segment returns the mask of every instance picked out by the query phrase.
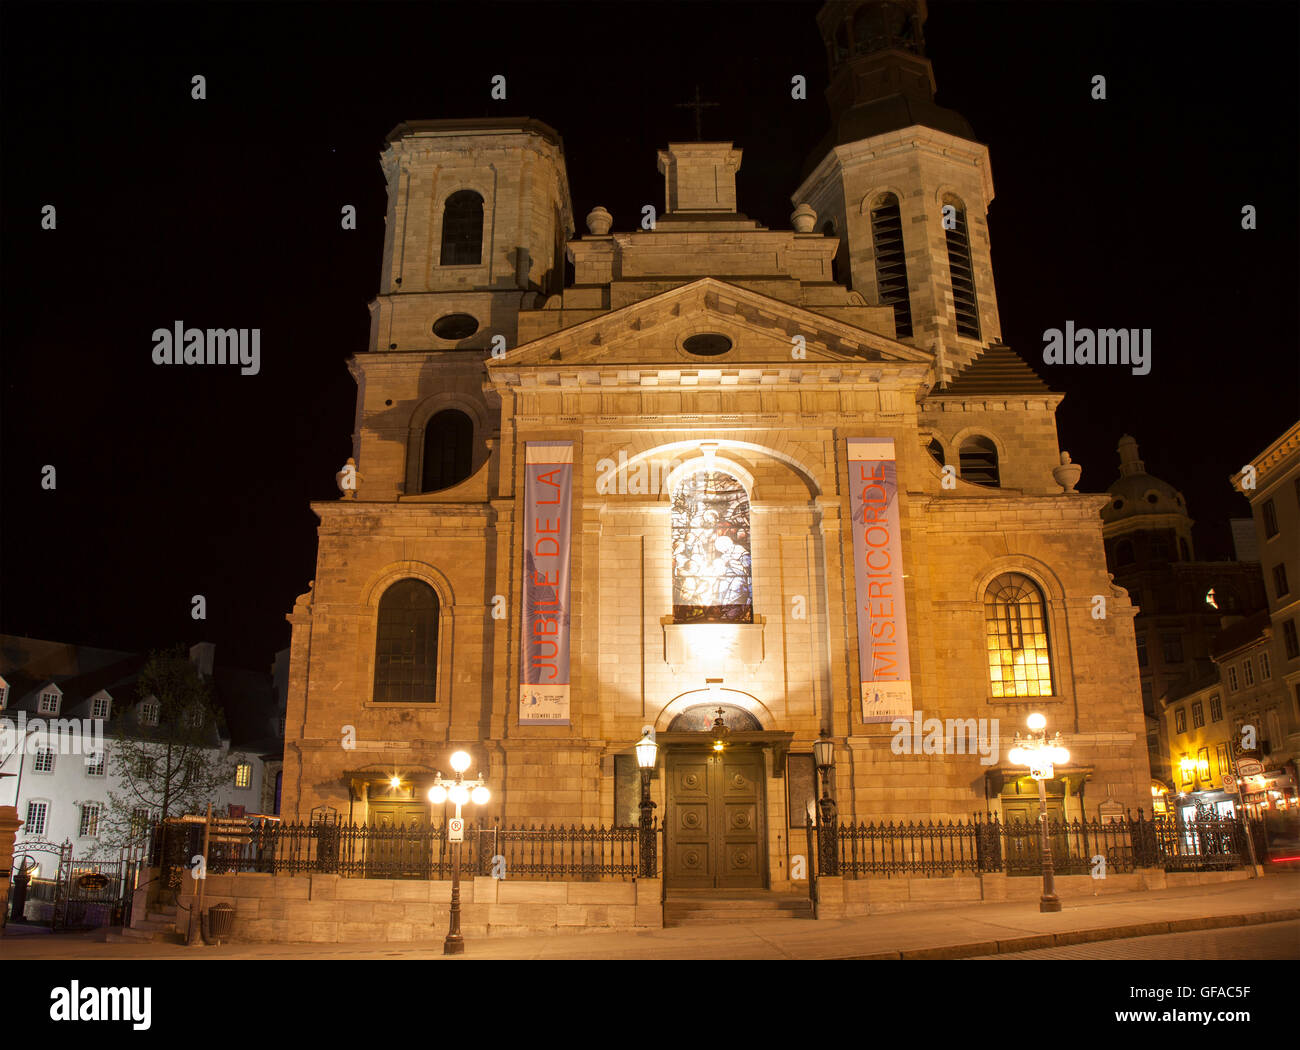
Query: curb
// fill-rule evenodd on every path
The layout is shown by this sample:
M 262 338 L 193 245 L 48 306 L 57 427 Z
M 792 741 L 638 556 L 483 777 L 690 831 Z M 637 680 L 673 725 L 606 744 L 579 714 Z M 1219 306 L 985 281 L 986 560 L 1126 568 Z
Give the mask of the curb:
M 993 941 L 980 941 L 928 948 L 896 950 L 872 953 L 833 956 L 826 960 L 849 961 L 956 959 L 1002 954 L 1117 939 L 1121 939 L 1300 920 L 1300 908 L 1197 917 L 1103 927 L 1024 936 Z

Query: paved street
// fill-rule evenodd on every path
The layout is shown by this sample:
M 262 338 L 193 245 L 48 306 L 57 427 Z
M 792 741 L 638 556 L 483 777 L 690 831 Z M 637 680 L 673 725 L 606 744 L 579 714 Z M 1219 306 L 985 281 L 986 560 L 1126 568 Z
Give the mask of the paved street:
M 1128 938 L 972 958 L 1008 960 L 1052 959 L 1271 960 L 1300 959 L 1300 921 L 1286 922 L 1136 938 Z
M 468 937 L 464 959 L 893 959 L 964 958 L 1076 947 L 1081 943 L 1152 937 L 1197 931 L 1204 939 L 1173 942 L 1188 945 L 1186 958 L 1221 958 L 1216 939 L 1218 928 L 1255 927 L 1271 945 L 1274 925 L 1300 922 L 1300 873 L 1291 872 L 1221 884 L 1065 900 L 1061 913 L 1041 914 L 1036 901 L 974 904 L 835 920 L 773 920 L 626 932 L 555 933 L 517 937 Z M 0 941 L 0 957 L 8 959 L 218 959 L 443 959 L 440 941 L 342 944 L 229 944 L 217 947 L 130 942 L 104 944 L 85 934 L 9 933 Z

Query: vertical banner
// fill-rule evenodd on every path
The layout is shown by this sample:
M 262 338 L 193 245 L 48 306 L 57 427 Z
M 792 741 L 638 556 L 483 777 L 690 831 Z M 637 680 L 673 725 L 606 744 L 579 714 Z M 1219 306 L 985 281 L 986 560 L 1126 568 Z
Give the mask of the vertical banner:
M 847 440 L 851 520 L 854 557 L 863 722 L 868 723 L 890 722 L 897 717 L 910 717 L 913 711 L 903 574 L 895 449 L 893 439 L 851 439 Z
M 571 548 L 573 445 L 568 441 L 552 442 L 529 442 L 525 443 L 524 526 L 520 699 L 519 724 L 568 724 L 570 681 L 569 645 L 570 637 L 570 552 Z

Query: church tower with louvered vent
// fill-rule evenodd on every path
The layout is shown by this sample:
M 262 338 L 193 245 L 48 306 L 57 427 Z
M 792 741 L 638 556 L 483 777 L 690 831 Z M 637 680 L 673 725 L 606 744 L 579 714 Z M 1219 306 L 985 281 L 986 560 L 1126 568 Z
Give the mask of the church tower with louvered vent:
M 810 172 L 792 199 L 812 205 L 822 219 L 822 231 L 840 237 L 847 256 L 849 285 L 874 305 L 893 307 L 896 338 L 936 354 L 942 379 L 949 379 L 1001 337 L 986 218 L 994 193 L 988 152 L 964 117 L 935 103 L 935 79 L 924 45 L 925 0 L 856 0 L 826 4 L 818 15 L 830 70 L 831 131 L 812 156 Z

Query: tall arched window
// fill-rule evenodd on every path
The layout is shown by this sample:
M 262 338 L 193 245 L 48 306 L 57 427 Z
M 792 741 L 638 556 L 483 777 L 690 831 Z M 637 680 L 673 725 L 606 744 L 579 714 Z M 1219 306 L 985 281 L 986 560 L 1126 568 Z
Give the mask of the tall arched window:
M 423 450 L 421 492 L 430 492 L 448 488 L 468 478 L 471 472 L 474 428 L 471 419 L 464 413 L 455 409 L 445 409 L 431 417 L 425 428 Z
M 753 623 L 749 500 L 744 488 L 734 476 L 716 471 L 701 471 L 687 476 L 675 491 L 672 507 L 673 611 L 675 622 Z
M 957 197 L 946 195 L 943 202 L 945 209 L 944 221 L 957 331 L 959 335 L 967 338 L 980 339 L 979 315 L 965 206 Z M 955 214 L 950 224 L 946 211 L 946 207 L 953 207 Z
M 987 650 L 993 698 L 1054 696 L 1048 628 L 1044 599 L 1038 586 L 1025 575 L 1013 572 L 1000 575 L 989 584 L 984 601 Z
M 880 304 L 892 306 L 895 314 L 896 336 L 900 338 L 912 336 L 913 332 L 899 201 L 894 193 L 882 193 L 873 202 L 870 214 Z
M 483 198 L 475 191 L 463 190 L 450 195 L 444 206 L 442 229 L 441 265 L 476 265 L 481 264 L 483 228 Z
M 959 452 L 959 462 L 961 478 L 965 481 L 989 487 L 1000 487 L 1000 479 L 997 448 L 991 439 L 973 434 L 962 442 Z
M 434 702 L 436 698 L 436 669 L 439 609 L 438 597 L 432 587 L 420 580 L 409 578 L 394 583 L 383 594 L 379 602 L 374 689 L 374 702 Z

